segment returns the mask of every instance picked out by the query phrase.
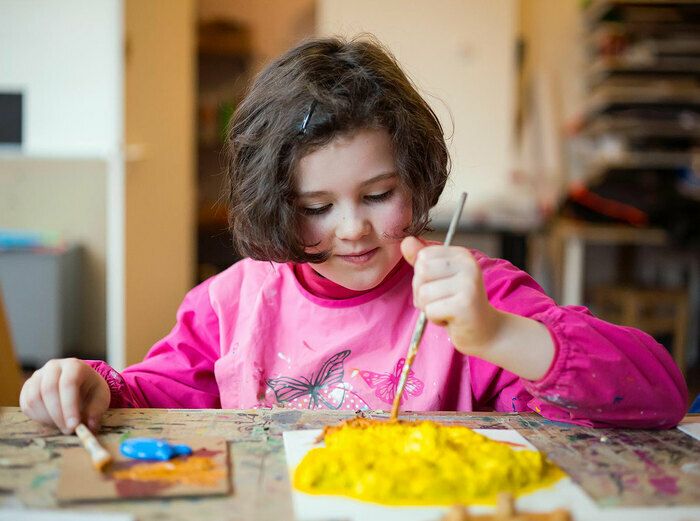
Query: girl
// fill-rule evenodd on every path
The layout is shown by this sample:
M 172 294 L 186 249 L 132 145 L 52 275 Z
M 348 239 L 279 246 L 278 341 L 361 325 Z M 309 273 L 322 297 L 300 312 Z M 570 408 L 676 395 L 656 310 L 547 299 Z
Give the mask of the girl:
M 52 360 L 26 381 L 20 403 L 27 416 L 70 433 L 81 419 L 95 430 L 107 407 L 230 408 L 287 407 L 291 408 L 388 409 L 392 403 L 418 310 L 424 310 L 430 322 L 401 400 L 403 410 L 457 410 L 536 411 L 550 419 L 590 426 L 670 428 L 682 419 L 688 395 L 683 378 L 664 348 L 640 331 L 603 322 L 581 307 L 558 307 L 527 274 L 507 263 L 466 248 L 427 244 L 416 237 L 427 229 L 429 209 L 437 203 L 448 175 L 448 156 L 440 123 L 388 52 L 372 41 L 327 38 L 305 42 L 273 62 L 258 76 L 233 118 L 228 137 L 227 177 L 230 228 L 238 251 L 249 257 L 191 290 L 180 307 L 174 329 L 151 349 L 145 360 L 119 373 L 101 361 Z

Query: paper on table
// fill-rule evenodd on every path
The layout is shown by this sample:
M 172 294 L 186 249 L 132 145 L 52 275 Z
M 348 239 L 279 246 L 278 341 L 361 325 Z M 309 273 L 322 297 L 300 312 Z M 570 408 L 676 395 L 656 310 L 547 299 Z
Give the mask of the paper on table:
M 16 521 L 21 519 L 23 521 L 135 521 L 135 517 L 130 514 L 124 513 L 115 513 L 93 512 L 62 510 L 4 510 L 0 509 L 0 521 Z
M 296 517 L 300 521 L 308 521 L 326 519 L 376 520 L 389 521 L 438 520 L 447 511 L 447 507 L 387 506 L 336 496 L 319 496 L 293 491 L 293 501 Z M 540 510 L 546 505 L 547 510 L 562 507 L 570 507 L 572 489 L 584 497 L 585 501 L 590 501 L 568 478 L 564 478 L 552 487 L 518 499 L 517 508 L 524 510 Z M 320 434 L 320 430 L 312 431 L 290 431 L 283 434 L 288 467 L 292 471 L 299 463 L 308 450 L 315 446 L 315 441 Z M 499 429 L 482 429 L 476 431 L 493 439 L 520 444 L 531 449 L 535 448 L 516 431 Z M 471 513 L 493 512 L 493 507 L 475 506 L 469 509 Z M 547 501 L 543 502 L 542 497 L 543 493 Z
M 515 504 L 518 510 L 535 512 L 550 511 L 560 507 L 569 509 L 577 521 L 657 521 L 661 519 L 668 521 L 700 519 L 700 507 L 648 508 L 600 508 L 567 476 L 552 486 L 518 498 Z M 297 521 L 329 520 L 334 519 L 365 521 L 437 521 L 447 511 L 447 507 L 434 507 L 386 506 L 338 496 L 328 496 L 312 495 L 293 490 L 293 505 Z M 296 467 L 311 448 L 319 446 L 315 441 L 321 433 L 320 429 L 306 431 L 289 431 L 283 433 L 285 450 L 290 477 Z M 476 431 L 490 438 L 524 445 L 529 448 L 535 448 L 515 430 L 493 429 L 476 429 Z M 493 512 L 493 507 L 474 506 L 469 508 L 471 513 Z
M 686 423 L 678 426 L 677 428 L 683 432 L 696 439 L 700 441 L 700 423 Z

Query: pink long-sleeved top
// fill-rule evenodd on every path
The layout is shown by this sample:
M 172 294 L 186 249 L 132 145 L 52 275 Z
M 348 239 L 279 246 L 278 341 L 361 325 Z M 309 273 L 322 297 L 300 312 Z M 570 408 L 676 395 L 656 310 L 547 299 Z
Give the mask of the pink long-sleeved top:
M 377 288 L 357 294 L 349 292 L 342 298 L 327 298 L 312 290 L 294 265 L 243 260 L 191 290 L 181 304 L 174 329 L 151 348 L 145 359 L 119 373 L 103 362 L 88 361 L 111 386 L 111 407 L 220 408 L 240 409 L 279 406 L 308 409 L 325 408 L 354 411 L 360 409 L 390 409 L 418 311 L 412 304 L 412 268 L 403 260 Z M 531 382 L 481 359 L 456 352 L 445 329 L 429 322 L 402 398 L 402 409 L 415 411 L 448 410 L 536 411 L 548 419 L 595 427 L 668 428 L 676 425 L 684 415 L 688 393 L 683 377 L 664 347 L 641 331 L 604 322 L 582 307 L 557 306 L 530 276 L 503 260 L 494 259 L 472 250 L 482 270 L 488 298 L 494 307 L 539 321 L 547 327 L 556 347 L 554 360 L 544 378 Z M 528 344 L 518 345 L 523 357 L 528 357 Z

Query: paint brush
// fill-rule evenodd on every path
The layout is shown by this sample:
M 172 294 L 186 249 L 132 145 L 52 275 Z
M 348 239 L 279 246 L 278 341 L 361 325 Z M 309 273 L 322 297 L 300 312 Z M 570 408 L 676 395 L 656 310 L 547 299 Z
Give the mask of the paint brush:
M 107 451 L 99 442 L 93 434 L 84 424 L 80 423 L 75 430 L 76 434 L 84 448 L 88 451 L 93 465 L 97 470 L 102 471 L 106 465 L 112 461 L 112 457 Z
M 400 403 L 410 369 L 417 353 L 423 334 L 427 320 L 425 312 L 421 312 L 416 322 L 409 346 L 406 358 L 399 381 L 393 403 L 390 417 L 392 421 L 397 419 Z M 462 192 L 458 203 L 453 214 L 448 230 L 444 244 L 445 247 L 450 245 L 456 230 L 467 196 L 467 192 Z

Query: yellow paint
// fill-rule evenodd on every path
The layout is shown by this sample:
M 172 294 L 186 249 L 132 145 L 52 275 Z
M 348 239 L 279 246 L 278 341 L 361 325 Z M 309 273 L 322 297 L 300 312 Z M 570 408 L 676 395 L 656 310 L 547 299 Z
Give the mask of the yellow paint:
M 113 471 L 112 476 L 117 479 L 168 482 L 175 484 L 202 485 L 213 485 L 225 475 L 224 470 L 220 468 L 208 457 L 191 456 L 187 458 L 153 463 L 141 463 L 123 470 Z
M 340 427 L 327 428 L 325 432 L 325 447 L 311 449 L 296 469 L 293 478 L 294 487 L 306 493 L 342 495 L 382 504 L 405 505 L 494 504 L 498 493 L 508 492 L 516 496 L 550 485 L 565 475 L 540 452 L 531 450 L 516 450 L 507 444 L 494 441 L 465 427 L 441 425 L 430 421 L 416 422 L 382 422 L 357 419 L 351 420 Z

